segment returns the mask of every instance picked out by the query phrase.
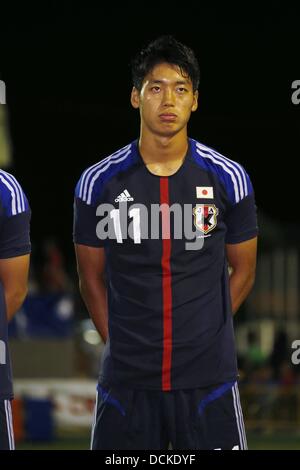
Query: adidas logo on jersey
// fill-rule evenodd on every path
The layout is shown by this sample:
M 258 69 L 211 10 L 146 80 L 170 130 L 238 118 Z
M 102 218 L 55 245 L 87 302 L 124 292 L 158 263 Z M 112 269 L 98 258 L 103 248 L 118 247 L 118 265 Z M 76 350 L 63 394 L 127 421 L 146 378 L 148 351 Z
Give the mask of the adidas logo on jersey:
M 131 197 L 130 193 L 129 193 L 126 188 L 115 200 L 115 202 L 121 202 L 134 201 L 133 197 Z

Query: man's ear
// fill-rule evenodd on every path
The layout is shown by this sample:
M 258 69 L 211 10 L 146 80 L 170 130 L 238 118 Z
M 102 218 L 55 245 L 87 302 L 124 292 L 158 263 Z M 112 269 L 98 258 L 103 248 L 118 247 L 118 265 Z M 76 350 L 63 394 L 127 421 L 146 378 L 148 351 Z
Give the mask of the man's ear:
M 194 94 L 193 100 L 192 111 L 193 112 L 197 110 L 198 106 L 198 100 L 199 96 L 198 91 L 197 89 Z
M 138 109 L 140 104 L 139 92 L 136 87 L 133 87 L 131 93 L 131 102 L 132 106 L 136 109 Z

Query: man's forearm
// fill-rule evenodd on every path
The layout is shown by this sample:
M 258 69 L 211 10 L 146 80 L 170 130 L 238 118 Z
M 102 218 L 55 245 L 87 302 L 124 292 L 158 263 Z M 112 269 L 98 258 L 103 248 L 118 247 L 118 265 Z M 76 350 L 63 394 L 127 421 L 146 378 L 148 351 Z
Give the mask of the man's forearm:
M 27 288 L 23 288 L 18 291 L 14 288 L 10 290 L 8 289 L 5 290 L 5 297 L 6 309 L 7 317 L 8 321 L 10 321 L 18 310 L 19 310 L 23 303 L 27 294 Z
M 80 282 L 80 292 L 95 326 L 105 344 L 108 337 L 108 320 L 107 297 L 107 291 L 105 283 L 103 279 L 95 279 L 86 281 L 81 279 Z
M 253 286 L 254 282 L 254 274 L 244 273 L 235 272 L 233 271 L 230 277 L 230 291 L 232 307 L 232 313 L 235 314 L 241 305 L 249 294 Z

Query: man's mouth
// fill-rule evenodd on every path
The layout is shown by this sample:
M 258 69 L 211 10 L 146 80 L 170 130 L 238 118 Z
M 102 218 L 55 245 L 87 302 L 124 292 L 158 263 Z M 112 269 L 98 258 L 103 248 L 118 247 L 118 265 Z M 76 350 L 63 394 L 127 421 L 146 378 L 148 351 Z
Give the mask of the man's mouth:
M 175 120 L 177 117 L 177 115 L 173 113 L 163 113 L 159 115 L 160 119 L 164 121 L 170 121 L 170 122 Z

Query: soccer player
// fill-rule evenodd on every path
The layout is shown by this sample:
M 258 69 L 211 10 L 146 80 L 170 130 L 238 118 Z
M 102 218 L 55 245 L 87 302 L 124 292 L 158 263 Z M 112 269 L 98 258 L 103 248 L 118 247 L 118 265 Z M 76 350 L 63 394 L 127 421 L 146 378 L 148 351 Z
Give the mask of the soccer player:
M 14 450 L 14 439 L 12 423 L 11 401 L 13 397 L 11 365 L 8 348 L 8 341 L 7 324 L 22 304 L 27 292 L 27 286 L 29 266 L 30 240 L 29 234 L 30 210 L 27 199 L 15 177 L 0 169 L 0 450 Z
M 133 86 L 130 104 L 140 112 L 140 137 L 83 172 L 75 191 L 74 237 L 81 293 L 97 329 L 106 344 L 102 359 L 92 435 L 92 449 L 167 449 L 170 444 L 173 449 L 246 449 L 247 445 L 237 383 L 237 369 L 232 317 L 248 294 L 254 282 L 256 259 L 257 231 L 256 213 L 253 190 L 249 177 L 242 166 L 209 147 L 187 136 L 187 126 L 191 113 L 197 110 L 198 101 L 199 65 L 192 50 L 171 36 L 163 36 L 152 42 L 136 56 L 132 63 Z

